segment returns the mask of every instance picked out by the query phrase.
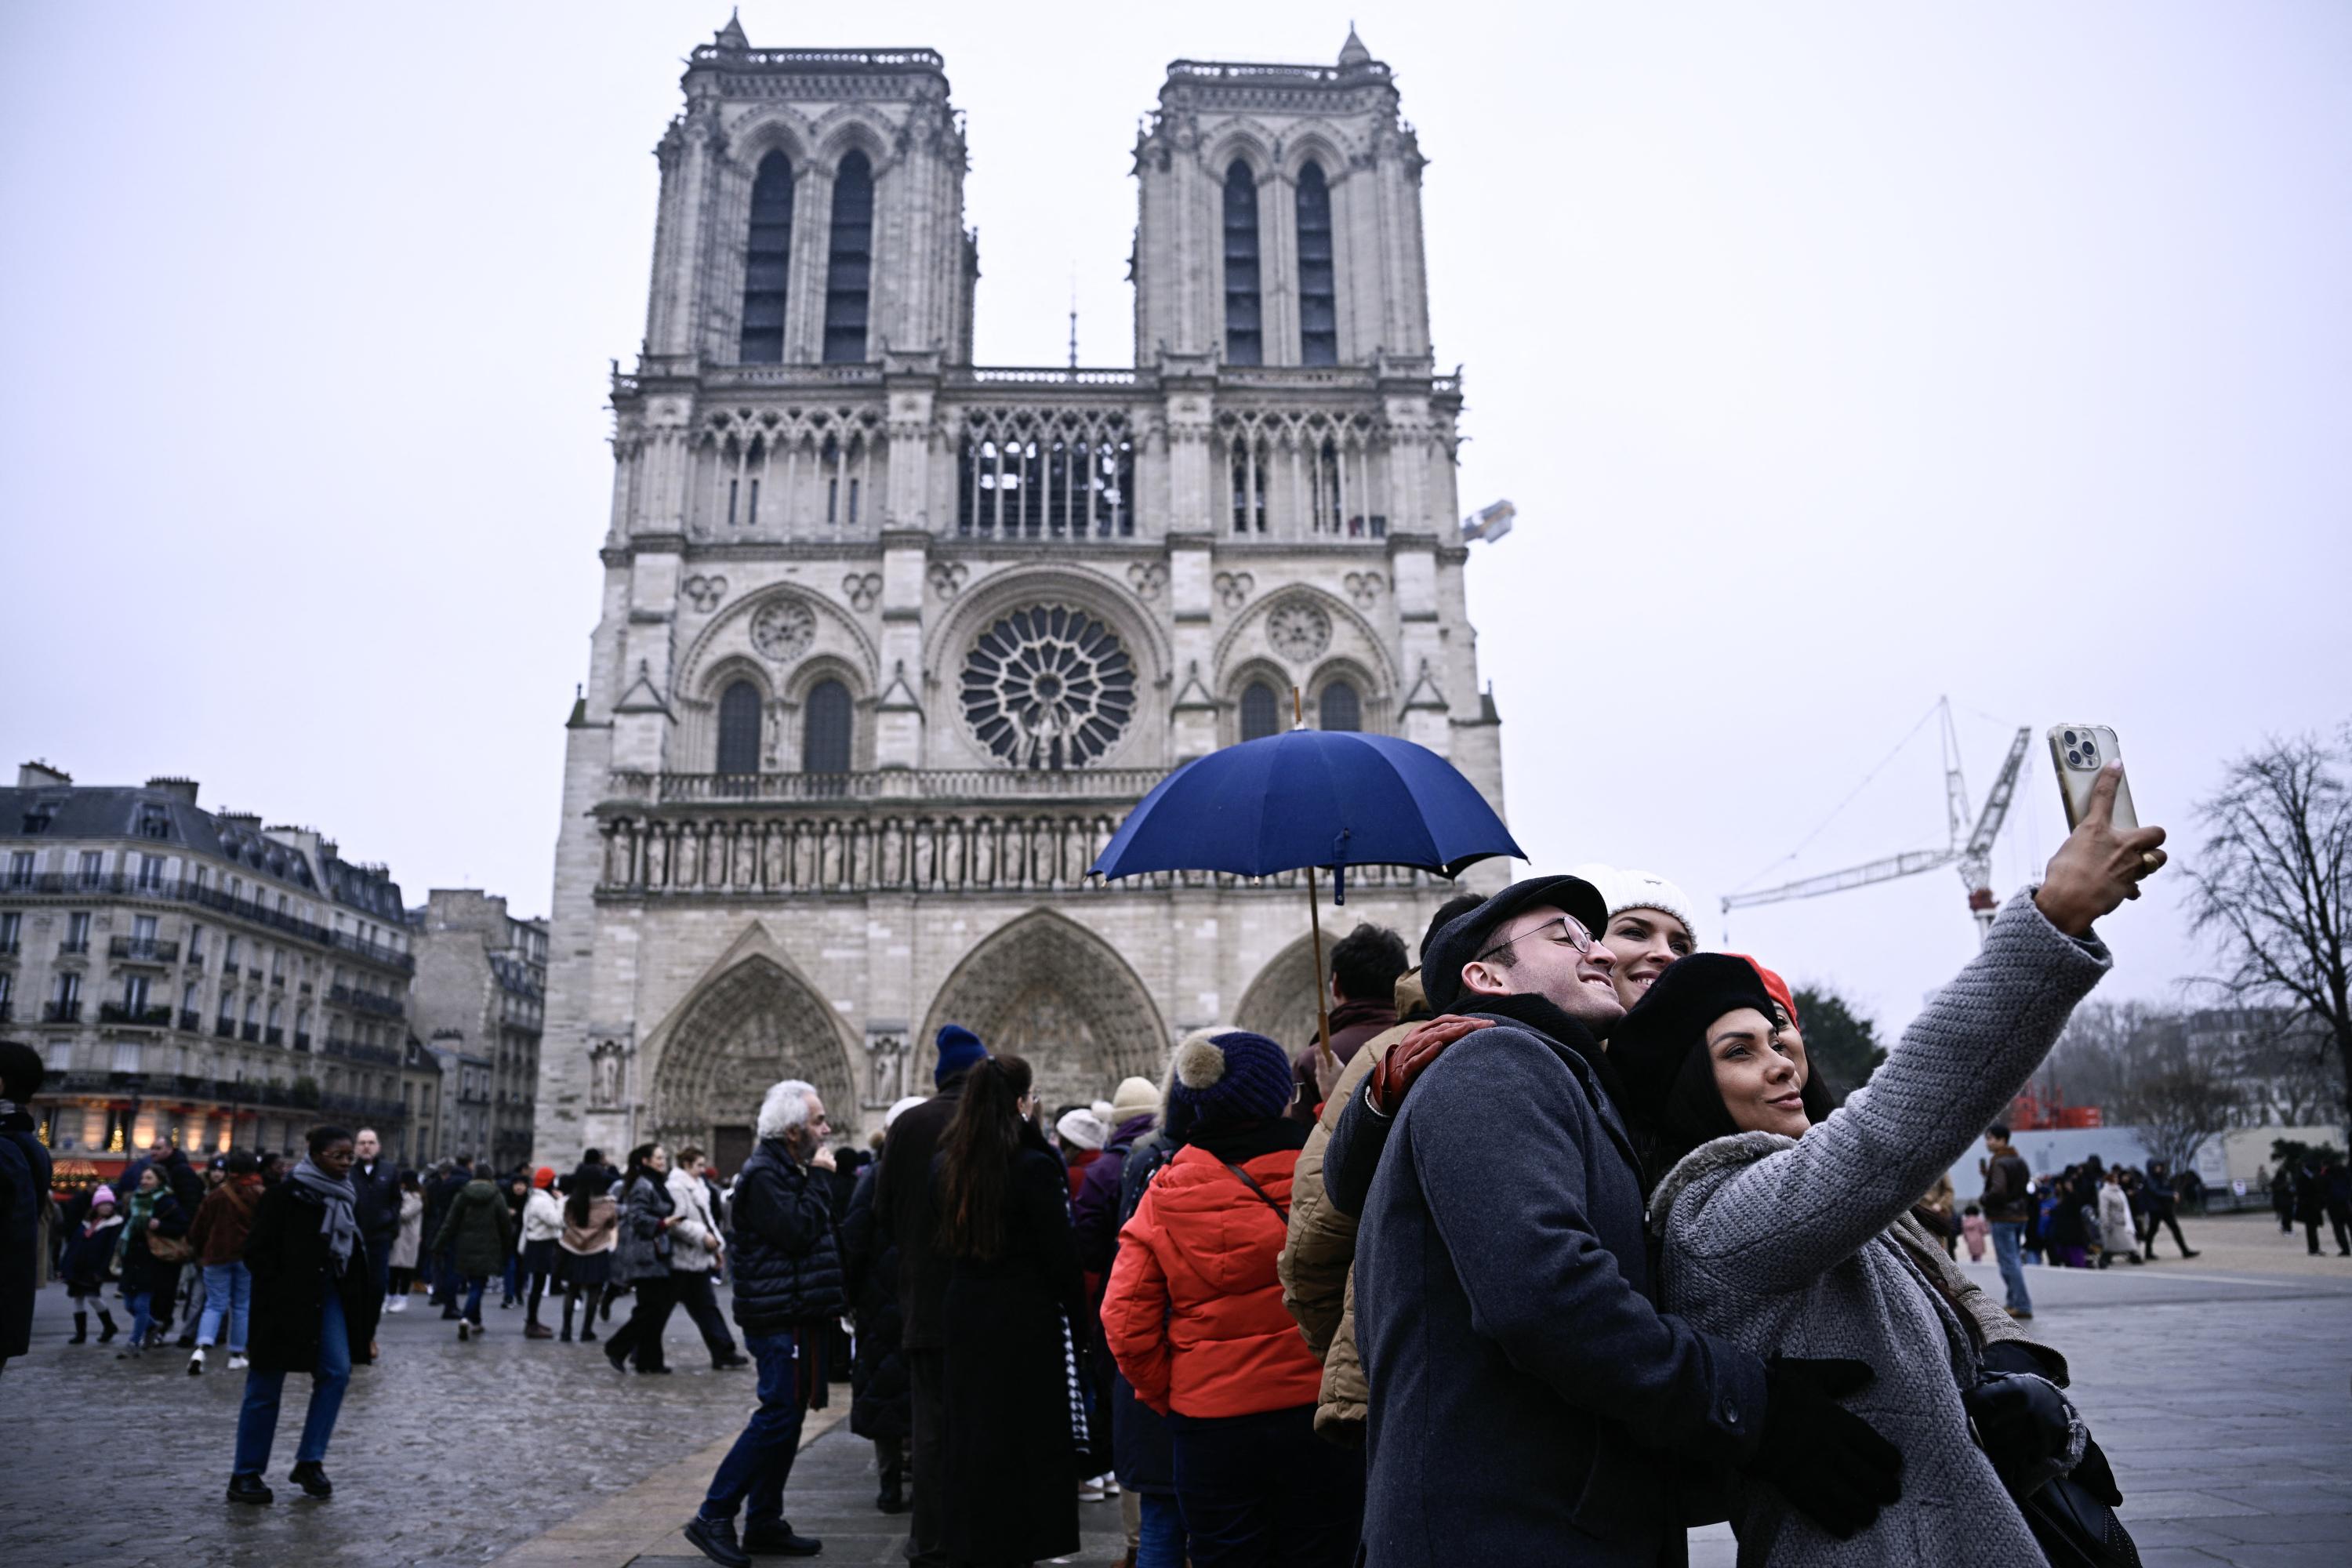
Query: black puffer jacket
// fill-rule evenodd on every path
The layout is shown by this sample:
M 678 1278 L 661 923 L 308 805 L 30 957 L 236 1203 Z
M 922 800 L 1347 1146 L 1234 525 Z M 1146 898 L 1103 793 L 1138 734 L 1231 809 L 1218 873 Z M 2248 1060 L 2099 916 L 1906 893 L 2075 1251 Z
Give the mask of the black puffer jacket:
M 874 1214 L 878 1163 L 869 1163 L 859 1173 L 841 1230 L 841 1248 L 856 1329 L 851 1371 L 853 1399 L 850 1425 L 855 1435 L 876 1440 L 903 1439 L 911 1433 L 911 1383 L 901 1343 L 902 1319 L 898 1289 L 898 1258 L 897 1246 L 882 1236 Z
M 733 1271 L 732 1316 L 748 1335 L 769 1335 L 800 1322 L 835 1316 L 845 1309 L 844 1280 L 834 1228 L 828 1180 L 794 1162 L 781 1140 L 762 1141 L 740 1169 L 731 1210 Z

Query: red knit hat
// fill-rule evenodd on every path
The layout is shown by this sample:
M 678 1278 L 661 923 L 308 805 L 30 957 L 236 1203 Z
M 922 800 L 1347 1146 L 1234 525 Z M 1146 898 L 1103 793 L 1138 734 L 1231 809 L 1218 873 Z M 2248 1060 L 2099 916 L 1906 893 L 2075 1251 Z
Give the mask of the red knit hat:
M 553 1188 L 557 1174 L 551 1167 L 539 1167 L 533 1172 L 532 1182 L 535 1188 Z
M 1734 954 L 1748 963 L 1760 978 L 1768 994 L 1782 1006 L 1792 1026 L 1802 1027 L 1789 985 L 1778 973 L 1763 965 L 1750 955 Z

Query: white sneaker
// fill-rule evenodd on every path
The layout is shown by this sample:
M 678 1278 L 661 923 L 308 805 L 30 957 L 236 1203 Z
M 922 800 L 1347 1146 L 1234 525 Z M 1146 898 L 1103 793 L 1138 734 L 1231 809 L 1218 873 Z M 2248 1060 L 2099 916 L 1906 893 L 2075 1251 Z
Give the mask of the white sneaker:
M 394 1312 L 404 1312 L 408 1307 L 408 1297 L 403 1296 L 394 1300 L 390 1310 Z
M 240 1353 L 233 1353 L 227 1363 L 227 1370 L 233 1371 L 247 1370 L 249 1364 L 247 1357 Z
M 204 1373 L 205 1364 L 205 1348 L 199 1347 L 193 1352 L 187 1370 L 190 1376 L 198 1376 Z
M 1119 1495 L 1120 1489 L 1114 1474 L 1107 1472 L 1099 1479 L 1107 1497 L 1115 1497 Z
M 1077 1498 L 1081 1502 L 1104 1500 L 1105 1493 L 1098 1479 L 1088 1479 L 1078 1483 Z

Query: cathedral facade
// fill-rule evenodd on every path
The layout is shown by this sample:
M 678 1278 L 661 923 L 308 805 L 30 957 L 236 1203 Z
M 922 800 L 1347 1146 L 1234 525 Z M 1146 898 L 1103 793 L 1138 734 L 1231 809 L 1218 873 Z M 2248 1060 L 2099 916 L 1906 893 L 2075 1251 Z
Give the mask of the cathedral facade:
M 1302 880 L 1179 874 L 1097 885 L 1085 872 L 1129 808 L 1181 762 L 1294 722 L 1400 734 L 1441 752 L 1501 806 L 1498 735 L 1465 616 L 1454 460 L 1461 384 L 1432 359 L 1420 213 L 1421 154 L 1390 74 L 1354 37 L 1332 67 L 1175 62 L 1136 144 L 1135 364 L 1109 369 L 975 366 L 971 350 L 978 245 L 964 225 L 965 129 L 934 52 L 757 49 L 733 24 L 689 58 L 682 111 L 657 145 L 661 187 L 645 345 L 613 387 L 614 485 L 589 676 L 569 724 L 535 1145 L 541 1161 L 653 1138 L 701 1143 L 732 1169 L 767 1085 L 787 1075 L 815 1083 L 836 1126 L 875 1125 L 892 1100 L 929 1089 L 932 1034 L 950 1019 L 1033 1061 L 1047 1104 L 1102 1098 L 1122 1075 L 1160 1076 L 1173 1039 L 1200 1024 L 1232 1021 L 1297 1045 L 1312 1037 L 1316 985 Z M 1327 942 L 1365 919 L 1413 939 L 1452 886 L 1414 872 L 1351 869 L 1345 909 L 1320 908 Z

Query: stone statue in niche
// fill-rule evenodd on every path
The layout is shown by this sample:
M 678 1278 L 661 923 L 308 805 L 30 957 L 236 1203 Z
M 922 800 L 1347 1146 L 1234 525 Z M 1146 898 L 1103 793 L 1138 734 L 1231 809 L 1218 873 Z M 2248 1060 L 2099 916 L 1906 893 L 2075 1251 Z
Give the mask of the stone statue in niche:
M 907 1047 L 903 1037 L 895 1036 L 877 1036 L 868 1040 L 868 1080 L 866 1100 L 869 1105 L 887 1107 L 905 1093 Z
M 596 1047 L 592 1056 L 591 1088 L 592 1108 L 601 1110 L 617 1109 L 620 1104 L 625 1052 L 619 1042 L 607 1039 Z

